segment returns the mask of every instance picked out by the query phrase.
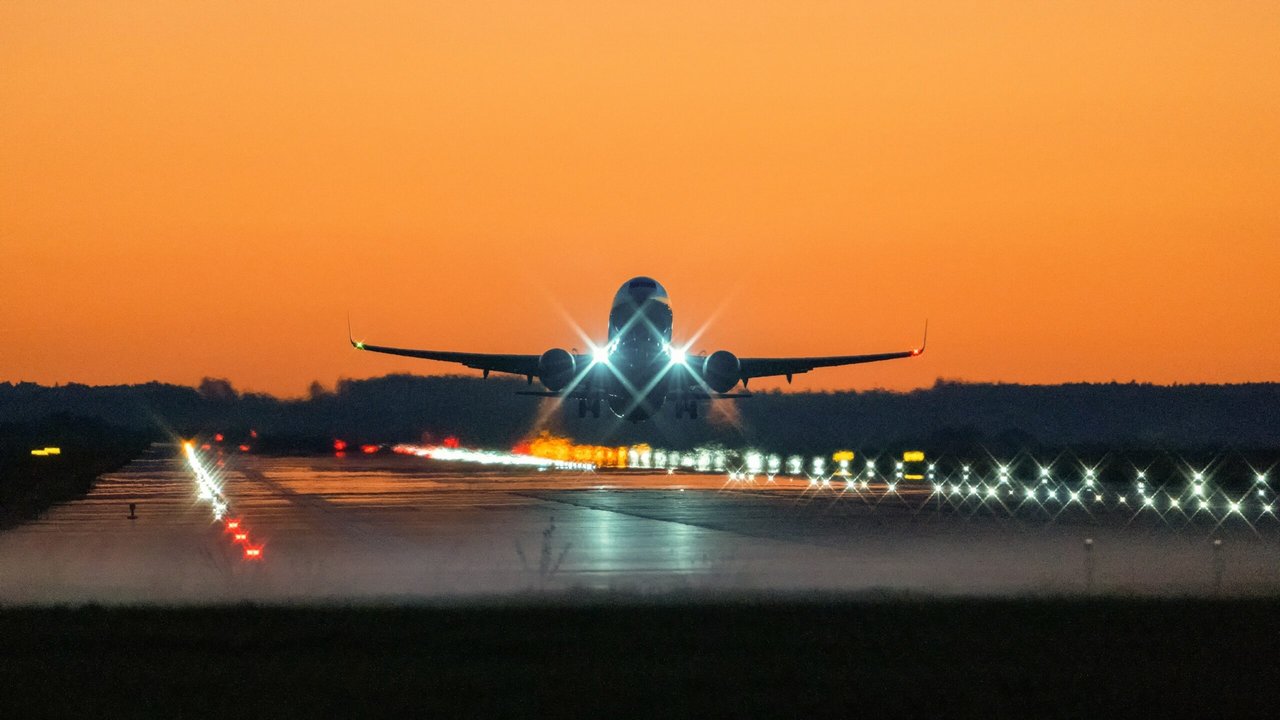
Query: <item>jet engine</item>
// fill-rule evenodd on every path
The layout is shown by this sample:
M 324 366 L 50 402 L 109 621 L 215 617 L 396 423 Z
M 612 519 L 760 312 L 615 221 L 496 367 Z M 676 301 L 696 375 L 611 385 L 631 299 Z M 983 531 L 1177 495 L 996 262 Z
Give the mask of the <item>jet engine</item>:
M 721 349 L 708 357 L 704 366 L 703 378 L 708 386 L 717 393 L 724 393 L 729 391 L 741 380 L 739 359 L 732 353 Z
M 574 357 L 566 350 L 559 348 L 553 348 L 543 353 L 540 357 L 538 363 L 538 372 L 540 381 L 549 391 L 558 392 L 568 385 L 574 377 L 576 369 Z

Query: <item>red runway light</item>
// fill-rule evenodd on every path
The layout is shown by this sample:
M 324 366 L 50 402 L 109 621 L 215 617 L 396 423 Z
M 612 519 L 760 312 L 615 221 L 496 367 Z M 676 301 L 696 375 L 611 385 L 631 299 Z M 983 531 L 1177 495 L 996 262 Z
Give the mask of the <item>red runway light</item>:
M 259 547 L 246 547 L 244 550 L 244 556 L 248 559 L 260 559 L 263 550 Z
M 215 435 L 215 441 L 220 443 L 224 441 L 224 435 L 220 433 L 219 433 Z
M 459 439 L 455 436 L 448 436 L 443 440 L 443 445 L 448 448 L 458 448 L 460 445 Z
M 207 443 L 203 444 L 202 443 L 201 449 L 206 451 L 211 450 L 211 445 Z
M 248 532 L 236 532 L 233 539 L 237 542 L 248 542 Z
M 376 445 L 364 445 L 360 448 L 364 454 L 374 454 L 379 451 L 380 447 Z
M 234 530 L 239 528 L 240 524 L 240 519 L 228 519 L 226 522 L 226 526 L 228 530 Z
M 338 452 L 345 451 L 347 447 L 347 443 L 341 439 L 335 439 L 333 442 L 333 449 Z
M 246 452 L 246 453 L 250 451 L 250 446 L 246 444 L 241 444 L 238 449 L 242 452 Z

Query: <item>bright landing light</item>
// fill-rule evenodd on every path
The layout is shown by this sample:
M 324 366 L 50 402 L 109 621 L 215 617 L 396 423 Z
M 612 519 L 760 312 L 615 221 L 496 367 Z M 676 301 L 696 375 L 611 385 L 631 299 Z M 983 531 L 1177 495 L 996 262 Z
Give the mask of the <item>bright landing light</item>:
M 601 347 L 594 347 L 592 350 L 593 361 L 597 363 L 604 363 L 608 361 L 610 353 L 607 346 L 603 346 Z
M 669 347 L 669 354 L 672 364 L 684 365 L 686 363 L 687 357 L 686 351 L 682 348 L 673 345 Z

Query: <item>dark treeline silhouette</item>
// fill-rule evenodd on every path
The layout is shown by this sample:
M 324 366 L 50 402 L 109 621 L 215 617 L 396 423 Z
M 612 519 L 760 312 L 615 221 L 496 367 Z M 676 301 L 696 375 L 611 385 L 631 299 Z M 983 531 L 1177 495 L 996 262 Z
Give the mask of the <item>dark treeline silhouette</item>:
M 668 448 L 685 448 L 705 443 L 822 452 L 841 447 L 886 447 L 898 444 L 926 444 L 936 451 L 977 445 L 1013 448 L 1118 444 L 1176 447 L 1280 447 L 1280 383 L 1222 385 L 1076 384 L 1037 386 L 940 381 L 932 387 L 903 393 L 877 390 L 822 393 L 765 392 L 744 401 L 719 403 L 707 419 L 679 421 L 666 412 L 651 422 L 635 425 L 610 419 L 577 419 L 575 402 L 553 409 L 554 401 L 514 395 L 526 385 L 518 380 L 448 376 L 391 375 L 367 380 L 342 380 L 331 391 L 314 382 L 306 398 L 282 399 L 263 394 L 238 392 L 225 380 L 207 379 L 196 388 L 158 383 L 124 386 L 0 384 L 0 422 L 26 423 L 62 413 L 101 419 L 121 428 L 147 432 L 156 437 L 222 432 L 241 437 L 257 429 L 264 449 L 296 450 L 325 445 L 338 436 L 352 442 L 396 442 L 457 436 L 464 445 L 508 447 L 544 428 L 586 442 L 621 444 L 644 442 Z

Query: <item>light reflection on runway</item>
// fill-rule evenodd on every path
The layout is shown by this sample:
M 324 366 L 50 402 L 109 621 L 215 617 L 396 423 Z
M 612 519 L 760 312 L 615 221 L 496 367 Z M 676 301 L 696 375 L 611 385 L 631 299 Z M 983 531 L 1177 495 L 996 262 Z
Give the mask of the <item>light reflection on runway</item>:
M 1275 593 L 1280 587 L 1280 523 L 1212 522 L 1164 517 L 1119 505 L 1015 508 L 1008 510 L 939 497 L 925 484 L 856 488 L 813 486 L 805 477 L 733 482 L 724 475 L 477 471 L 411 458 L 235 458 L 220 478 L 233 513 L 247 517 L 266 552 L 260 562 L 246 562 L 193 492 L 192 478 L 177 455 L 160 452 L 102 480 L 86 499 L 53 510 L 46 518 L 0 534 L 0 602 L 190 602 L 252 600 L 348 600 L 502 595 L 573 590 L 660 593 L 672 591 L 901 591 L 966 594 L 1115 592 L 1148 594 Z M 138 519 L 126 519 L 129 502 L 138 503 Z

